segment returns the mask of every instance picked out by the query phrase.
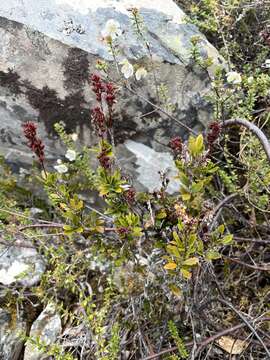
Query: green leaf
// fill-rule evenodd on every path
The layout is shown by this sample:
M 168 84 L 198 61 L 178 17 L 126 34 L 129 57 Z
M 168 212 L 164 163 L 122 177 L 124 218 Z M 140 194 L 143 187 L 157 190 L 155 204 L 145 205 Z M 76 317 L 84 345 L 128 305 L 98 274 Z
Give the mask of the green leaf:
M 197 154 L 201 153 L 203 149 L 203 136 L 201 133 L 196 139 L 195 143 L 196 145 L 196 150 Z
M 63 229 L 66 235 L 67 234 L 72 234 L 74 232 L 74 228 L 72 226 L 68 225 L 64 225 L 63 228 Z
M 191 154 L 195 154 L 194 153 L 196 149 L 196 139 L 192 136 L 189 137 L 188 145 L 188 149 Z
M 189 185 L 189 180 L 185 173 L 183 172 L 179 172 L 178 178 L 179 176 L 180 181 L 184 186 L 188 187 Z
M 186 201 L 190 200 L 191 196 L 191 194 L 189 193 L 185 193 L 180 196 L 182 196 L 182 200 L 185 201 Z
M 180 239 L 176 231 L 173 231 L 173 237 L 176 242 L 176 243 L 180 242 Z
M 165 266 L 164 264 L 164 269 L 169 270 L 175 270 L 177 266 L 177 264 L 173 262 L 171 262 L 167 263 Z
M 189 266 L 193 266 L 198 264 L 199 263 L 199 259 L 195 257 L 190 257 L 192 258 L 186 259 L 183 263 L 183 265 Z
M 183 268 L 180 270 L 183 277 L 188 280 L 190 279 L 192 274 L 191 273 L 191 272 Z
M 184 227 L 184 225 L 182 221 L 180 220 L 178 220 L 178 222 L 177 226 L 179 231 L 182 231 Z
M 206 255 L 206 259 L 212 261 L 210 260 L 215 260 L 221 258 L 221 256 L 219 252 L 214 250 L 210 250 L 208 251 L 207 251 Z
M 174 284 L 170 284 L 169 287 L 172 292 L 175 296 L 180 297 L 182 294 L 182 290 Z
M 204 186 L 204 182 L 205 184 L 204 180 L 202 180 L 197 183 L 192 183 L 191 190 L 194 193 L 200 192 L 203 188 Z
M 173 245 L 167 245 L 166 249 L 168 253 L 178 258 L 180 258 L 180 253 L 177 247 Z
M 133 236 L 138 237 L 140 237 L 142 234 L 142 229 L 139 227 L 134 227 L 132 232 Z
M 232 234 L 228 234 L 224 236 L 222 240 L 222 244 L 224 245 L 228 245 L 232 243 L 233 239 L 233 235 Z
M 198 239 L 197 244 L 197 251 L 201 256 L 203 253 L 204 249 L 204 245 L 202 240 L 200 239 Z
M 224 224 L 222 224 L 219 226 L 218 227 L 216 230 L 218 233 L 223 234 L 225 230 L 225 228 Z
M 184 246 L 176 231 L 173 231 L 173 238 L 175 242 L 175 244 L 176 244 L 179 251 L 182 251 L 184 248 Z
M 190 136 L 189 141 L 188 148 L 192 156 L 195 156 L 201 154 L 204 149 L 203 136 L 202 134 L 201 134 L 196 137 L 198 138 L 194 138 L 193 136 Z

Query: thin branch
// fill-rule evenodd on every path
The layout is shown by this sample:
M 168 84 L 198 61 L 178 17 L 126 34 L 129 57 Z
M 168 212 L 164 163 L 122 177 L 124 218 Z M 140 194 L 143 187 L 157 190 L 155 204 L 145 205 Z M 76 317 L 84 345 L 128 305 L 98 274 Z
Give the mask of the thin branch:
M 214 335 L 209 337 L 201 342 L 196 352 L 195 357 L 196 358 L 203 349 L 204 348 L 209 344 L 221 337 L 231 333 L 232 332 L 234 332 L 239 329 L 245 327 L 246 324 L 241 323 L 228 329 L 221 331 L 218 333 Z
M 235 118 L 237 119 L 232 119 L 226 120 L 222 123 L 223 127 L 229 127 L 234 125 L 238 125 L 243 126 L 250 130 L 259 140 L 264 149 L 265 152 L 267 156 L 269 163 L 270 161 L 270 144 L 266 136 L 261 129 L 254 124 L 247 120 L 240 118 Z
M 127 89 L 130 92 L 135 95 L 142 100 L 150 105 L 159 112 L 165 115 L 169 118 L 188 131 L 194 135 L 197 135 L 197 132 L 185 124 L 169 113 L 166 110 L 159 106 L 155 104 L 142 95 L 140 94 L 139 94 L 129 86 L 125 85 L 122 86 Z
M 7 213 L 14 216 L 18 216 L 29 220 L 33 220 L 39 222 L 51 224 L 51 221 L 41 220 L 43 219 L 38 219 L 33 217 L 27 216 L 21 213 L 8 210 L 4 209 L 5 208 L 0 208 L 0 211 Z
M 236 263 L 251 269 L 259 271 L 263 271 L 270 272 L 270 267 L 260 265 L 258 266 L 250 264 L 248 264 L 236 258 L 231 258 L 224 255 L 222 256 L 229 261 Z
M 51 223 L 50 224 L 46 223 L 44 224 L 32 224 L 26 225 L 22 227 L 19 228 L 19 231 L 22 231 L 27 229 L 36 228 L 62 228 L 66 225 L 65 224 Z M 104 231 L 109 232 L 115 232 L 118 230 L 115 228 L 110 227 L 108 228 L 104 228 Z M 91 229 L 87 228 L 83 229 L 86 231 L 91 231 Z
M 266 244 L 270 244 L 270 240 L 257 239 L 253 239 L 240 237 L 234 236 L 234 240 L 240 242 L 249 242 L 253 243 Z
M 47 223 L 43 224 L 42 223 L 40 224 L 34 224 L 26 225 L 22 227 L 19 228 L 19 231 L 23 231 L 27 229 L 36 228 L 63 228 L 64 224 L 50 223 L 51 224 Z
M 220 214 L 220 210 L 225 206 L 233 199 L 238 196 L 238 193 L 233 193 L 235 194 L 231 194 L 224 198 L 214 209 L 212 213 L 212 214 L 214 217 L 212 221 L 210 226 L 209 227 L 210 230 L 212 230 L 216 222 L 217 221 Z
M 149 356 L 142 359 L 140 360 L 150 360 L 155 359 L 161 356 L 161 355 L 168 354 L 168 353 L 176 351 L 178 349 L 177 346 L 175 346 L 161 351 L 160 352 Z M 192 342 L 185 344 L 185 346 L 192 346 L 193 344 L 193 342 Z

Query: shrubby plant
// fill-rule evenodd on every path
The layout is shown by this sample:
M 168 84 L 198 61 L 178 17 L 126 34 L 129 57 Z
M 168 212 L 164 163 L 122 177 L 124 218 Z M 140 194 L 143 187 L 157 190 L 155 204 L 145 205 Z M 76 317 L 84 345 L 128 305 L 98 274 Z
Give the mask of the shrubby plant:
M 137 81 L 153 76 L 153 85 L 156 91 L 157 105 L 150 102 L 154 110 L 162 112 L 183 126 L 174 116 L 174 110 L 166 91 L 166 84 L 159 84 L 151 49 L 145 34 L 143 21 L 137 9 L 131 9 L 133 29 L 148 51 L 151 66 L 147 69 L 141 64 L 132 64 L 122 56 L 117 40 L 121 33 L 121 25 L 112 19 L 106 23 L 102 34 L 113 56 L 117 77 L 111 78 L 108 64 L 98 61 L 97 70 L 89 80 L 89 86 L 95 95 L 96 103 L 91 110 L 91 122 L 98 139 L 96 146 L 82 148 L 78 143 L 76 134 L 68 134 L 63 123 L 55 124 L 55 129 L 66 148 L 64 159 L 59 159 L 53 167 L 48 167 L 43 142 L 38 136 L 37 124 L 26 122 L 22 130 L 38 162 L 28 180 L 42 189 L 43 199 L 33 199 L 43 210 L 43 216 L 36 222 L 30 215 L 29 192 L 20 188 L 7 166 L 2 161 L 0 197 L 5 205 L 0 210 L 1 227 L 6 245 L 18 232 L 28 238 L 47 261 L 47 268 L 37 288 L 20 290 L 20 303 L 29 302 L 36 307 L 49 302 L 55 303 L 66 327 L 81 330 L 68 338 L 69 346 L 63 347 L 65 339 L 60 337 L 57 343 L 49 347 L 38 339 L 28 339 L 38 348 L 56 359 L 149 359 L 175 352 L 170 359 L 185 358 L 195 359 L 204 351 L 208 344 L 236 329 L 244 328 L 243 337 L 251 333 L 255 337 L 251 343 L 256 354 L 268 353 L 265 334 L 267 330 L 262 324 L 270 318 L 266 300 L 269 290 L 265 274 L 269 271 L 266 252 L 269 223 L 270 146 L 267 139 L 269 115 L 265 114 L 257 118 L 257 107 L 269 97 L 270 74 L 262 70 L 217 68 L 215 77 L 209 79 L 212 85 L 207 99 L 213 104 L 215 119 L 201 135 L 191 130 L 187 141 L 176 135 L 168 145 L 174 157 L 180 191 L 170 196 L 167 191 L 169 180 L 166 174 L 160 173 L 160 187 L 152 192 L 138 192 L 130 179 L 123 172 L 116 156 L 114 134 L 116 101 L 122 90 L 137 94 L 128 80 L 132 78 Z M 212 15 L 216 13 L 218 1 L 203 1 L 201 7 L 191 9 L 195 23 L 212 33 L 218 32 L 218 24 Z M 193 37 L 191 52 L 191 65 L 206 72 L 213 62 L 210 58 L 202 58 L 198 46 L 201 38 Z M 10 286 L 5 295 L 7 307 L 16 304 L 17 288 Z M 100 210 L 88 203 L 89 194 L 96 194 L 103 206 Z M 256 332 L 254 318 L 259 318 L 261 322 Z M 248 284 L 249 288 L 242 288 L 241 282 Z M 256 286 L 250 285 L 250 279 L 254 279 Z M 94 155 L 96 159 L 96 165 L 91 161 Z M 211 339 L 212 330 L 216 335 Z

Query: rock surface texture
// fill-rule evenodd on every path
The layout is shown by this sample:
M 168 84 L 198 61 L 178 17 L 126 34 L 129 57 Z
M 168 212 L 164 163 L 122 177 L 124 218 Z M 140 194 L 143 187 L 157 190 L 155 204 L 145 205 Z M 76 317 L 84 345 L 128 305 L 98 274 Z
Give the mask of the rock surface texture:
M 91 127 L 89 110 L 95 103 L 88 82 L 89 75 L 94 72 L 97 60 L 109 61 L 112 74 L 116 73 L 108 47 L 102 38 L 102 32 L 107 21 L 112 18 L 119 23 L 121 32 L 117 39 L 120 60 L 126 58 L 134 65 L 144 66 L 148 71 L 148 75 L 142 80 L 129 79 L 139 93 L 152 101 L 156 102 L 152 68 L 154 65 L 158 84 L 166 84 L 168 91 L 168 98 L 174 108 L 173 114 L 182 122 L 193 128 L 201 128 L 211 119 L 211 109 L 203 98 L 209 87 L 209 78 L 206 73 L 194 71 L 190 65 L 191 36 L 197 35 L 201 36 L 200 51 L 203 56 L 211 56 L 216 64 L 220 64 L 222 60 L 215 49 L 193 25 L 187 23 L 185 13 L 171 0 L 98 0 L 8 0 L 0 3 L 0 151 L 16 169 L 29 166 L 32 162 L 32 156 L 25 145 L 21 135 L 21 124 L 28 120 L 39 121 L 39 135 L 45 140 L 47 151 L 46 155 L 51 164 L 63 153 L 60 145 L 54 134 L 54 123 L 61 121 L 65 122 L 68 132 L 78 132 L 80 143 L 93 145 L 96 138 Z M 162 167 L 167 167 L 173 172 L 173 166 L 167 145 L 170 138 L 178 134 L 184 135 L 183 129 L 171 120 L 156 113 L 145 116 L 141 116 L 152 111 L 151 106 L 135 95 L 121 92 L 115 116 L 115 138 L 119 155 L 124 166 L 134 177 L 139 188 L 152 190 L 158 186 L 160 177 L 157 173 L 158 161 L 153 166 L 148 162 L 147 170 L 151 177 L 145 173 L 145 163 L 155 152 L 162 153 L 160 157 Z M 153 54 L 151 63 L 147 49 L 134 32 L 128 8 L 136 5 L 144 22 L 145 37 Z M 170 191 L 176 191 L 175 185 L 171 184 Z
M 54 344 L 58 337 L 61 333 L 62 329 L 60 316 L 58 315 L 54 306 L 49 304 L 42 312 L 32 325 L 29 337 L 33 340 L 34 344 L 38 338 L 40 342 L 44 347 Z M 37 350 L 36 346 L 27 341 L 25 348 L 24 356 L 24 360 L 43 360 L 48 359 L 48 356 L 41 351 Z
M 8 246 L 0 245 L 0 284 L 7 285 L 14 285 L 26 287 L 30 287 L 36 285 L 40 280 L 41 276 L 45 270 L 45 264 L 41 257 L 34 248 L 29 247 L 17 246 L 12 244 Z
M 21 336 L 26 334 L 26 330 L 27 326 L 26 322 L 20 314 L 16 315 L 16 309 L 13 311 L 9 311 L 5 309 L 0 308 L 0 359 L 7 360 L 16 360 L 20 359 L 20 358 L 24 343 Z

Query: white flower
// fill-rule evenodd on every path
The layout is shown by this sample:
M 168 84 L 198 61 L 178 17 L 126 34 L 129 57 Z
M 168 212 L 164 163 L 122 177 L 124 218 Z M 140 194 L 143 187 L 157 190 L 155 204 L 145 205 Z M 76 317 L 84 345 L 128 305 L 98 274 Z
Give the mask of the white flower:
M 61 159 L 57 159 L 57 164 L 62 164 L 62 160 Z
M 264 64 L 263 65 L 264 68 L 266 68 L 270 69 L 270 59 L 266 59 Z
M 72 135 L 71 133 L 71 139 L 75 142 L 76 142 L 78 138 L 78 134 L 77 133 L 73 133 Z
M 147 76 L 147 70 L 143 67 L 139 67 L 141 68 L 138 68 L 135 74 L 135 76 L 138 81 Z
M 239 75 L 239 73 L 235 71 L 230 71 L 232 72 L 228 72 L 226 75 L 228 83 L 235 84 L 240 84 L 242 80 L 241 75 L 240 73 Z
M 104 28 L 101 33 L 103 34 L 101 35 L 105 38 L 110 36 L 113 40 L 121 33 L 120 25 L 119 22 L 118 22 L 113 19 L 109 19 L 106 23 Z
M 55 169 L 58 173 L 63 174 L 67 172 L 68 171 L 68 167 L 64 164 L 60 164 L 53 167 L 55 168 Z
M 65 155 L 66 158 L 70 161 L 74 161 L 76 158 L 76 151 L 72 150 L 73 149 L 68 149 Z
M 247 82 L 248 84 L 252 84 L 254 80 L 254 78 L 255 77 L 251 76 L 247 78 Z
M 127 79 L 132 76 L 133 76 L 134 72 L 134 69 L 132 64 L 126 59 L 119 63 L 122 65 L 121 71 L 126 79 Z
M 129 190 L 130 189 L 130 185 L 128 184 L 125 184 L 121 185 L 121 188 L 125 191 Z

